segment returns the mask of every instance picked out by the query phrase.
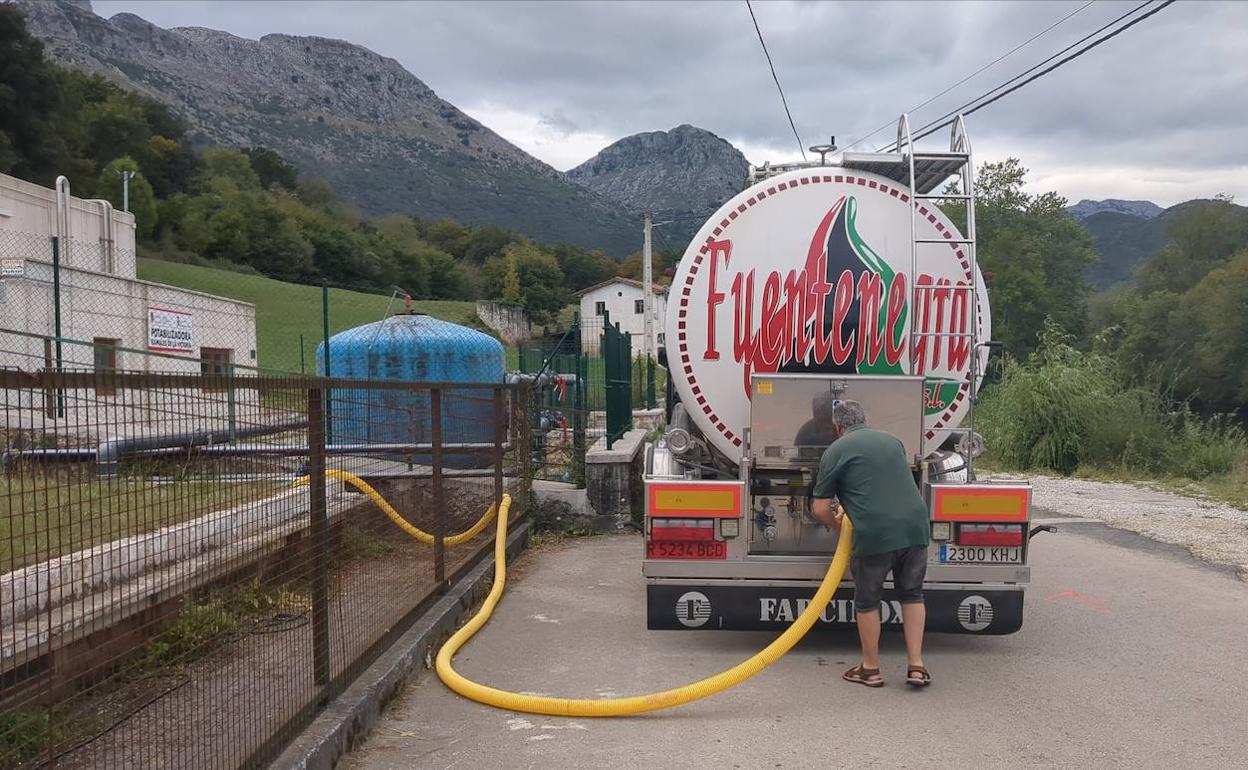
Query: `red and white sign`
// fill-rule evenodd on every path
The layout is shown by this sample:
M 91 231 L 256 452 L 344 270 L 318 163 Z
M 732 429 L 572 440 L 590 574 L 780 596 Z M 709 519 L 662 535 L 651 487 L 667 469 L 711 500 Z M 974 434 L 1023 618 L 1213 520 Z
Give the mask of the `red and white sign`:
M 194 353 L 193 315 L 189 312 L 153 307 L 148 307 L 148 350 L 177 353 Z
M 784 372 L 925 376 L 925 444 L 934 449 L 967 413 L 971 372 L 971 313 L 977 312 L 977 338 L 991 340 L 991 317 L 982 275 L 973 277 L 971 261 L 956 229 L 937 207 L 920 202 L 914 238 L 943 242 L 918 245 L 915 269 L 911 276 L 911 207 L 908 193 L 892 181 L 874 175 L 829 167 L 789 172 L 760 182 L 726 203 L 697 233 L 676 270 L 666 322 L 669 364 L 678 394 L 704 435 L 729 458 L 739 455 L 743 429 L 749 424 L 750 374 Z M 983 373 L 988 350 L 980 350 L 979 372 Z M 971 285 L 977 286 L 978 301 L 972 300 Z

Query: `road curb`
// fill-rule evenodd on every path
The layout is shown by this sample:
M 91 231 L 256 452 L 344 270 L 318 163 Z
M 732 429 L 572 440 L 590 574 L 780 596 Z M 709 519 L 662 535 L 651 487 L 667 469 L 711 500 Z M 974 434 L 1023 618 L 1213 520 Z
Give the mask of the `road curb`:
M 354 682 L 339 696 L 328 704 L 310 726 L 298 735 L 271 766 L 291 770 L 330 770 L 372 730 L 385 706 L 398 692 L 412 675 L 432 659 L 441 643 L 452 634 L 488 592 L 492 584 L 494 558 L 492 552 L 457 582 Z M 515 527 L 508 537 L 507 557 L 510 561 L 527 546 L 530 525 L 526 522 Z

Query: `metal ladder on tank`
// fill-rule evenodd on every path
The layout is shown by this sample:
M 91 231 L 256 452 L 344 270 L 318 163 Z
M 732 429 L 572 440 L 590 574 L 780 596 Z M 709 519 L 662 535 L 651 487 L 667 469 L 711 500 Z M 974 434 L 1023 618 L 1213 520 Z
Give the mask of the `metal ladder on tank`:
M 918 291 L 969 291 L 970 332 L 921 332 L 917 330 L 917 308 L 913 308 L 910 317 L 910 343 L 911 373 L 915 368 L 918 337 L 928 337 L 930 342 L 945 340 L 951 345 L 957 338 L 969 338 L 971 375 L 969 394 L 968 437 L 964 451 L 968 481 L 973 480 L 975 412 L 979 378 L 980 344 L 978 338 L 978 283 L 979 273 L 976 250 L 975 200 L 976 194 L 972 151 L 962 115 L 958 115 L 952 124 L 948 151 L 919 150 L 914 146 L 908 114 L 903 113 L 898 122 L 896 142 L 890 151 L 875 153 L 843 153 L 842 166 L 871 172 L 891 179 L 908 187 L 911 227 L 911 259 L 909 283 L 915 297 Z M 917 286 L 917 263 L 919 247 L 931 244 L 961 245 L 971 266 L 971 278 L 969 287 Z M 919 238 L 918 233 L 920 207 L 926 201 L 958 202 L 964 205 L 966 224 L 961 238 Z M 948 193 L 937 190 L 953 176 L 959 177 L 959 193 Z

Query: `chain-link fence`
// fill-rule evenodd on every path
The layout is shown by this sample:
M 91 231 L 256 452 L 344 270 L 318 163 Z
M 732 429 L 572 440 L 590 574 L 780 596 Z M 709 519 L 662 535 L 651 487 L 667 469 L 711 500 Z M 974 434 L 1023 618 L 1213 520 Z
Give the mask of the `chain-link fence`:
M 607 384 L 605 360 L 602 344 L 604 321 L 602 316 L 578 317 L 563 334 L 530 341 L 518 346 L 516 364 L 520 372 L 535 373 L 543 370 L 571 376 L 581 375 L 585 390 L 585 408 L 590 412 L 605 412 L 607 400 Z M 634 335 L 632 343 L 633 357 L 631 369 L 631 404 L 633 409 L 655 409 L 662 405 L 666 386 L 666 372 L 653 357 L 648 358 L 641 352 L 640 338 Z
M 222 366 L 253 367 L 272 374 L 315 372 L 316 351 L 326 337 L 403 312 L 422 313 L 487 332 L 472 302 L 423 299 L 411 300 L 401 286 L 382 293 L 374 287 L 357 288 L 290 283 L 248 272 L 137 257 L 134 250 L 103 239 L 59 238 L 0 228 L 0 329 L 82 342 L 74 349 L 53 345 L 46 352 L 41 339 L 33 340 L 12 359 L 0 360 L 0 365 L 28 368 L 91 367 L 94 344 L 107 344 L 118 351 L 116 366 L 130 370 L 194 372 L 205 357 Z
M 289 298 L 272 303 L 262 297 L 256 301 L 259 360 L 264 369 L 312 373 L 315 369 L 316 353 L 328 333 L 331 337 L 343 331 L 384 320 L 397 314 L 422 314 L 491 334 L 477 316 L 475 303 L 465 301 L 414 299 L 401 287 L 393 287 L 389 293 L 377 293 L 376 289 L 285 284 L 267 279 L 260 279 Z
M 425 383 L 268 376 L 240 367 L 166 375 L 117 367 L 77 369 L 0 367 L 0 457 L 0 767 L 219 768 L 264 765 L 441 591 L 489 550 L 493 525 L 458 540 L 508 491 L 517 517 L 527 496 L 531 391 L 495 383 Z M 0 354 L 21 361 L 31 336 L 0 332 Z M 387 512 L 355 484 L 358 478 L 392 506 Z
M 257 366 L 255 307 L 251 303 L 136 279 L 136 253 L 107 240 L 59 239 L 11 230 L 0 230 L 0 256 L 4 259 L 0 287 L 0 328 L 25 336 L 0 353 L 0 366 L 24 369 L 120 369 L 149 372 L 199 373 L 204 366 L 227 370 L 235 366 Z

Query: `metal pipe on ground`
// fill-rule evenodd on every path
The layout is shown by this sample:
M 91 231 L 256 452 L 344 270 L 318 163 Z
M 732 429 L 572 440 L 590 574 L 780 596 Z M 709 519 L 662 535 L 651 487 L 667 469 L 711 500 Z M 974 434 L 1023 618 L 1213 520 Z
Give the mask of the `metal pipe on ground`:
M 308 454 L 308 447 L 300 445 L 267 445 L 261 444 L 229 445 L 197 446 L 196 453 L 203 456 L 299 456 Z M 417 444 L 387 443 L 383 444 L 355 444 L 333 445 L 324 448 L 326 455 L 357 455 L 431 453 L 435 446 L 430 443 Z M 447 443 L 439 445 L 443 451 L 464 454 L 488 454 L 494 451 L 496 445 L 481 443 Z M 163 447 L 158 449 L 142 450 L 133 453 L 142 456 L 162 456 L 179 452 L 182 447 Z M 510 443 L 504 445 L 509 451 Z
M 204 431 L 180 434 L 127 438 L 110 438 L 100 443 L 97 448 L 71 448 L 7 450 L 0 456 L 0 467 L 7 471 L 14 462 L 22 459 L 66 462 L 96 460 L 98 475 L 104 477 L 117 475 L 119 461 L 123 456 L 148 450 L 174 449 L 179 450 L 197 446 L 202 447 L 227 442 L 233 437 L 252 437 L 282 433 L 308 428 L 306 419 L 267 426 L 231 430 Z
M 9 450 L 0 455 L 0 467 L 6 469 L 18 459 L 71 462 L 95 460 L 100 467 L 100 476 L 116 475 L 118 462 L 123 455 L 154 457 L 176 455 L 194 446 L 197 455 L 219 457 L 275 456 L 301 456 L 309 453 L 306 445 L 267 445 L 263 444 L 229 445 L 222 443 L 192 442 L 188 438 L 210 438 L 222 442 L 229 441 L 229 433 L 206 432 L 202 434 L 188 434 L 140 439 L 106 441 L 97 448 L 77 448 Z M 433 452 L 433 443 L 393 444 L 347 444 L 325 447 L 326 455 L 412 454 Z M 441 445 L 444 451 L 461 454 L 490 454 L 496 450 L 496 443 L 450 443 Z M 235 430 L 236 438 L 284 432 L 306 427 L 306 422 L 275 428 Z M 146 448 L 135 443 L 171 441 Z M 503 451 L 511 451 L 512 442 L 504 442 Z
M 220 476 L 160 476 L 143 478 L 141 482 L 149 484 L 164 484 L 185 483 L 188 479 L 193 480 L 198 478 L 209 479 L 215 482 L 251 482 L 260 481 L 293 482 L 306 474 L 299 471 L 281 474 L 232 474 Z M 433 477 L 432 471 L 407 471 L 401 472 L 362 473 L 359 477 L 370 482 L 390 479 L 403 481 L 415 479 L 428 479 Z M 493 467 L 477 469 L 444 469 L 441 474 L 445 478 L 487 478 L 496 475 Z
M 186 448 L 224 443 L 234 438 L 269 435 L 308 428 L 308 420 L 299 420 L 267 426 L 219 431 L 204 431 L 167 436 L 109 439 L 101 443 L 96 454 L 97 475 L 104 477 L 117 475 L 119 461 L 122 456 L 148 449 Z

